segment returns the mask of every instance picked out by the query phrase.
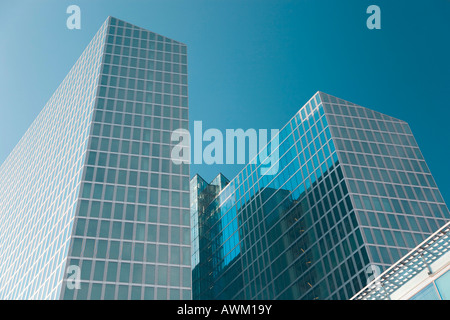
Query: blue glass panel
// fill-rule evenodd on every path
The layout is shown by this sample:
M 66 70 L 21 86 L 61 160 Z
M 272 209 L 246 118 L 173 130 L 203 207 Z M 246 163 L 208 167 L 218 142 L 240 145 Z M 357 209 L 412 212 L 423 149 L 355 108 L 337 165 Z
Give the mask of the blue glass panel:
M 438 293 L 433 283 L 431 283 L 426 287 L 420 291 L 420 292 L 413 296 L 410 300 L 440 300 Z
M 450 271 L 447 271 L 435 281 L 436 286 L 438 289 L 440 295 L 443 300 L 450 300 Z

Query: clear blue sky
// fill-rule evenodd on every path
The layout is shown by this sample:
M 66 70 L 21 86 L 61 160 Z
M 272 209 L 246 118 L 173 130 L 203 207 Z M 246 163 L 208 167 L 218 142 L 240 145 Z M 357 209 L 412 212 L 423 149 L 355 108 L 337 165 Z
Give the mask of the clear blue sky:
M 65 76 L 106 17 L 111 15 L 185 43 L 188 47 L 190 120 L 203 120 L 203 128 L 280 128 L 318 89 L 325 92 L 404 120 L 409 123 L 446 202 L 450 205 L 450 112 L 449 105 L 450 81 L 450 0 L 406 1 L 356 0 L 352 1 L 320 0 L 273 1 L 253 0 L 154 1 L 74 0 L 2 0 L 0 4 L 0 163 L 4 161 Z M 198 172 L 209 181 L 220 171 L 231 179 L 243 166 L 206 166 L 192 165 L 191 174 Z M 82 30 L 68 30 L 66 26 L 66 8 L 73 3 L 81 7 Z M 367 30 L 366 25 L 366 7 L 376 3 L 381 9 L 381 30 Z

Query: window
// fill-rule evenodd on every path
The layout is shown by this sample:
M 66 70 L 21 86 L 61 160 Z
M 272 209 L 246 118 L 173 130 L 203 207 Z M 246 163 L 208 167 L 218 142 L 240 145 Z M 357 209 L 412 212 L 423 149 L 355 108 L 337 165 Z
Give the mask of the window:
M 420 292 L 413 296 L 410 300 L 440 300 L 439 296 L 435 288 L 434 283 L 433 282 L 426 287 L 420 291 Z
M 435 281 L 436 286 L 440 295 L 443 300 L 450 300 L 450 270 L 449 270 L 441 276 Z

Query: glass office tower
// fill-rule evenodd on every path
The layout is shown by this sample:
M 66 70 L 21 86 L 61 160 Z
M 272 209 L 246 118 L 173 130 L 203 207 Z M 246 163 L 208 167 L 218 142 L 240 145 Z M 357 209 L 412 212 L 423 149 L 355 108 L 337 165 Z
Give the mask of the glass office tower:
M 0 168 L 0 299 L 189 299 L 191 295 L 189 189 L 189 166 L 174 164 L 170 159 L 171 142 L 170 137 L 172 130 L 188 127 L 187 68 L 186 45 L 114 18 L 109 17 L 16 147 Z M 81 286 L 73 288 L 73 280 L 79 277 Z
M 212 268 L 211 260 L 208 261 L 208 257 L 212 256 L 211 246 L 203 235 L 202 237 L 198 236 L 209 230 L 202 229 L 206 226 L 203 220 L 206 218 L 206 214 L 198 214 L 206 212 L 207 207 L 229 182 L 229 180 L 221 174 L 215 177 L 211 183 L 207 183 L 200 175 L 196 174 L 190 181 L 191 213 L 191 222 L 192 264 L 193 279 L 197 279 L 201 277 L 201 272 Z M 198 267 L 200 260 L 200 253 L 202 254 L 203 268 Z M 199 286 L 206 284 L 204 283 L 198 283 Z M 203 263 L 207 262 L 208 262 L 208 266 Z
M 439 192 L 407 123 L 402 121 L 318 91 L 279 132 L 279 169 L 275 175 L 261 175 L 261 163 L 249 164 L 211 199 L 203 194 L 206 182 L 195 176 L 191 181 L 191 211 L 194 240 L 199 243 L 199 251 L 193 250 L 193 299 L 348 299 L 365 286 L 372 273 L 367 271 L 369 266 L 383 271 L 449 220 L 449 212 Z

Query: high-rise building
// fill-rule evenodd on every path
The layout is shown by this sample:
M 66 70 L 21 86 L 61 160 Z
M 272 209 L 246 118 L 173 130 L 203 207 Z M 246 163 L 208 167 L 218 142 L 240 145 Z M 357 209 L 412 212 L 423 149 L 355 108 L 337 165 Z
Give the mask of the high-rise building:
M 447 222 L 450 216 L 447 208 L 407 123 L 397 119 L 318 91 L 279 132 L 279 147 L 273 149 L 279 154 L 278 171 L 273 175 L 261 175 L 260 162 L 248 164 L 228 185 L 213 189 L 207 187 L 208 183 L 196 176 L 191 181 L 191 209 L 193 252 L 193 299 L 349 299 L 366 285 L 374 272 L 385 270 Z
M 186 45 L 114 18 L 109 16 L 31 126 L 0 168 L 0 299 L 190 299 L 191 293 L 189 191 L 189 165 L 177 165 L 170 160 L 171 132 L 178 128 L 188 128 L 187 67 Z
M 212 261 L 204 258 L 212 256 L 211 246 L 206 239 L 204 233 L 208 231 L 202 228 L 206 225 L 203 220 L 207 218 L 207 214 L 198 214 L 207 212 L 207 208 L 230 181 L 220 173 L 211 183 L 207 183 L 200 175 L 196 174 L 190 181 L 191 213 L 191 231 L 192 253 L 192 265 L 193 279 L 199 279 L 203 276 L 199 273 L 206 270 L 212 269 Z M 203 258 L 202 260 L 203 268 L 197 267 L 200 261 L 200 251 Z M 199 291 L 201 286 L 205 285 L 205 282 L 198 282 L 198 286 L 197 291 Z M 202 237 L 198 236 L 202 233 Z

